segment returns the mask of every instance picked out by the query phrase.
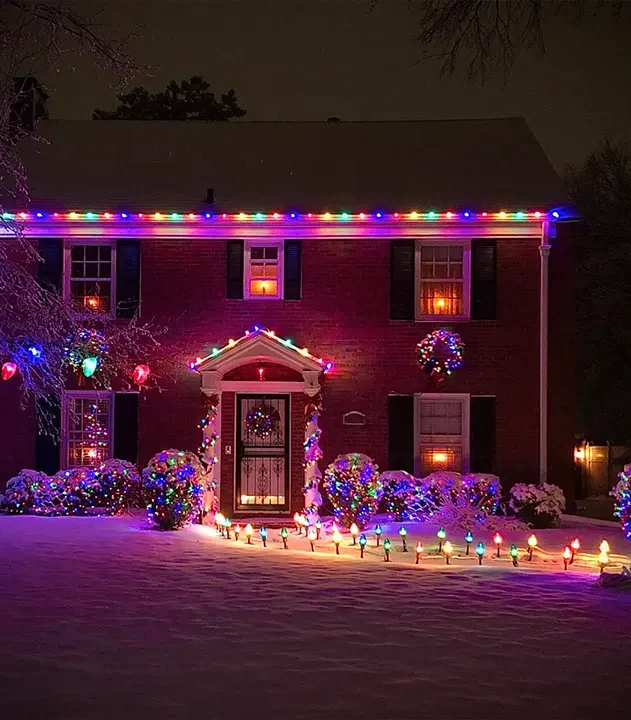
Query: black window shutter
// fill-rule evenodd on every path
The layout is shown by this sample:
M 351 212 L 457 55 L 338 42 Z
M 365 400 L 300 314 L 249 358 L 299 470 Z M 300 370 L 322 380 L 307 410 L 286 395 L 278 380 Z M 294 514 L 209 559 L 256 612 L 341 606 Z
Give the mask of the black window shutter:
M 60 470 L 60 456 L 59 435 L 61 431 L 61 409 L 58 401 L 54 399 L 47 399 L 41 398 L 37 400 L 38 410 L 45 413 L 49 419 L 50 423 L 50 430 L 57 433 L 57 437 L 37 433 L 35 445 L 35 469 L 44 472 L 48 475 L 53 475 Z
M 114 431 L 113 454 L 114 458 L 128 461 L 137 464 L 138 454 L 139 398 L 138 393 L 116 393 L 114 397 Z
M 126 238 L 117 240 L 116 255 L 116 318 L 132 318 L 137 312 L 140 300 L 140 240 L 133 238 Z
M 492 239 L 473 239 L 471 250 L 471 318 L 479 320 L 496 320 L 496 241 Z
M 471 396 L 470 404 L 470 472 L 495 473 L 496 467 L 496 398 L 492 396 Z
M 389 395 L 388 400 L 388 468 L 392 470 L 404 470 L 410 473 L 414 473 L 414 457 L 415 453 L 414 432 L 414 395 Z
M 300 240 L 286 240 L 284 243 L 284 292 L 283 296 L 285 300 L 301 300 L 301 265 L 302 243 Z
M 227 245 L 226 289 L 226 297 L 230 299 L 243 299 L 244 269 L 244 242 L 241 240 L 228 240 Z
M 395 240 L 391 242 L 390 261 L 390 319 L 397 320 L 415 320 L 415 240 L 404 240 Z
M 38 278 L 41 285 L 48 290 L 57 289 L 61 288 L 63 272 L 63 240 L 56 238 L 41 238 L 39 242 L 38 250 L 42 260 L 39 264 L 38 269 Z

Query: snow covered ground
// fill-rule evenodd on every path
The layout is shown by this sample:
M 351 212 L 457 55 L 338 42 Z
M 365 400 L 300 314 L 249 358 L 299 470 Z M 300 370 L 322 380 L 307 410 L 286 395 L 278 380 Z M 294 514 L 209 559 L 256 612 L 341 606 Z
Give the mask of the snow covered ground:
M 481 569 L 474 560 L 456 556 L 449 568 L 433 552 L 435 527 L 409 527 L 409 549 L 422 536 L 428 558 L 414 567 L 414 553 L 402 554 L 396 526 L 383 527 L 395 546 L 391 564 L 386 564 L 372 537 L 363 562 L 345 536 L 338 558 L 328 537 L 310 554 L 306 540 L 289 535 L 290 550 L 284 551 L 274 530 L 267 548 L 217 537 L 211 529 L 197 526 L 175 534 L 148 531 L 140 518 L 72 518 L 0 517 L 0 718 L 39 720 L 226 718 L 237 720 L 289 718 L 404 720 L 419 719 L 628 718 L 628 679 L 631 675 L 631 593 L 595 588 L 595 551 L 603 536 L 612 544 L 614 571 L 629 563 L 630 547 L 616 525 L 566 519 L 565 528 L 537 533 L 541 548 L 532 562 L 513 568 L 507 558 L 488 559 Z M 587 552 L 565 573 L 559 560 L 563 545 L 578 534 Z M 527 533 L 506 533 L 504 556 L 511 541 L 524 548 Z M 454 535 L 455 555 L 462 555 L 464 542 Z M 491 533 L 481 538 L 492 554 Z

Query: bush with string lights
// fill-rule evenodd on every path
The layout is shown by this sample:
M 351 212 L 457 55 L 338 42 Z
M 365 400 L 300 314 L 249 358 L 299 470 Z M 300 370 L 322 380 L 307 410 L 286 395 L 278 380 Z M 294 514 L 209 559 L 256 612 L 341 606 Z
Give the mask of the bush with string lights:
M 379 498 L 381 491 L 381 485 L 378 467 L 369 456 L 358 453 L 352 453 L 338 456 L 334 462 L 329 465 L 325 472 L 324 483 L 324 488 L 333 507 L 336 520 L 345 527 L 349 528 L 354 523 L 360 528 L 364 528 L 377 511 Z

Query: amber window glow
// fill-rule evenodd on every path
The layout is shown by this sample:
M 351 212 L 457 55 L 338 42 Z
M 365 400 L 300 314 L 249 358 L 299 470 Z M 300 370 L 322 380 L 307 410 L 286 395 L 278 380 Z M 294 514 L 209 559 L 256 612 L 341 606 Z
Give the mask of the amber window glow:
M 420 304 L 419 311 L 421 315 L 440 315 L 451 316 L 464 314 L 464 249 L 462 245 L 451 245 L 446 244 L 437 246 L 423 245 L 420 251 Z
M 252 246 L 250 250 L 249 263 L 249 292 L 250 296 L 261 297 L 279 297 L 279 248 L 276 246 Z

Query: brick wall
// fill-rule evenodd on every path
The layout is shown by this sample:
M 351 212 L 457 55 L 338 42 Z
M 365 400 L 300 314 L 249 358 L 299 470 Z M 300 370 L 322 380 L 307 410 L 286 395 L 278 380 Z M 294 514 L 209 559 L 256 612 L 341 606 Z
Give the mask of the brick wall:
M 139 463 L 166 447 L 197 448 L 201 436 L 196 424 L 204 411 L 198 376 L 185 366 L 185 359 L 204 354 L 256 324 L 268 327 L 336 363 L 336 370 L 324 379 L 322 426 L 323 468 L 341 452 L 358 451 L 372 455 L 383 470 L 387 468 L 387 394 L 433 391 L 415 361 L 415 344 L 437 325 L 389 320 L 389 242 L 377 240 L 306 240 L 303 244 L 302 301 L 226 300 L 225 295 L 226 242 L 222 241 L 190 239 L 184 240 L 147 240 L 143 242 L 142 269 L 143 318 L 171 326 L 164 348 L 177 344 L 182 360 L 176 367 L 176 383 L 165 385 L 164 392 L 141 395 L 139 451 Z M 497 399 L 497 470 L 505 485 L 538 481 L 538 377 L 539 268 L 538 239 L 508 239 L 497 242 L 498 290 L 498 321 L 480 321 L 451 324 L 466 342 L 465 366 L 443 384 L 442 391 L 495 395 Z M 550 479 L 570 490 L 572 470 L 571 459 L 574 407 L 571 241 L 572 226 L 565 226 L 553 242 L 550 274 Z M 18 399 L 6 383 L 0 390 L 0 446 L 5 472 L 33 464 L 32 422 L 26 413 L 17 414 Z M 233 422 L 234 402 L 225 393 L 222 400 L 222 432 Z M 352 409 L 366 414 L 366 426 L 343 426 L 342 415 Z

